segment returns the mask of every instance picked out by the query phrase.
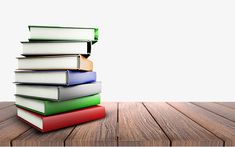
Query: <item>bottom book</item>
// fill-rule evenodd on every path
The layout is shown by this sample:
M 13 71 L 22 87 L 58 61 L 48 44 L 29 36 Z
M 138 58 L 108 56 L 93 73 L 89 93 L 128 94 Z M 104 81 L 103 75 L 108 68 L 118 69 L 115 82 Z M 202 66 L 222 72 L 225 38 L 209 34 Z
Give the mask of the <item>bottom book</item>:
M 101 106 L 93 106 L 91 107 L 85 108 L 60 114 L 48 116 L 44 116 L 21 108 L 17 108 L 17 117 L 24 121 L 35 128 L 42 132 L 46 132 L 59 129 L 78 124 L 94 120 L 99 119 L 105 117 L 105 108 Z

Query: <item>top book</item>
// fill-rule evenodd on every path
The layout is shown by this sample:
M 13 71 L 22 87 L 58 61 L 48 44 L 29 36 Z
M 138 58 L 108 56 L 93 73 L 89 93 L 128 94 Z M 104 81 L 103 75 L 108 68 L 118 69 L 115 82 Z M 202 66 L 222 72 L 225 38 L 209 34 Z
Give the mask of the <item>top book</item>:
M 30 41 L 45 40 L 49 41 L 66 40 L 72 40 L 93 41 L 93 43 L 97 42 L 98 40 L 99 35 L 98 32 L 98 28 L 92 28 L 74 27 L 67 27 L 49 26 L 29 26 L 30 35 L 29 39 Z

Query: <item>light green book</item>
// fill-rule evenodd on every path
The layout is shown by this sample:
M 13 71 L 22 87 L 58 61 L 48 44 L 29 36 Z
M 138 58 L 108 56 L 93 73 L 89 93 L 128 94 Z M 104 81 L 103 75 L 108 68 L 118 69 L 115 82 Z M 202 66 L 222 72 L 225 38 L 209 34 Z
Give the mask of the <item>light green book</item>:
M 76 40 L 88 40 L 93 41 L 94 44 L 97 40 L 98 42 L 99 33 L 98 28 L 94 28 L 76 27 L 68 27 L 50 26 L 29 26 L 30 36 L 29 40 L 55 40 L 53 41 L 60 40 L 71 40 L 69 41 Z
M 16 106 L 20 107 L 24 109 L 38 113 L 45 116 L 52 115 L 69 111 L 75 110 L 92 106 L 100 104 L 100 95 L 98 94 L 95 95 L 87 96 L 73 99 L 69 100 L 56 102 L 57 101 L 53 101 L 34 99 L 27 98 L 20 96 L 16 96 L 16 103 L 15 101 Z

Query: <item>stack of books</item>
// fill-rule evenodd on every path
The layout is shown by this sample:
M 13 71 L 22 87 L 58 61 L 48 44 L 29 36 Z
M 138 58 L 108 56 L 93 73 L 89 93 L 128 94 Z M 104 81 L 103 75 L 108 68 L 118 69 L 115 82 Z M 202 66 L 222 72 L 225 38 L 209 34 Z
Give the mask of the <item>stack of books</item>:
M 96 72 L 93 71 L 93 62 L 88 59 L 91 53 L 91 46 L 98 41 L 98 29 L 96 28 L 59 27 L 45 26 L 29 26 L 30 39 L 26 42 L 22 42 L 23 48 L 23 57 L 18 57 L 18 69 L 15 73 L 16 91 L 16 96 L 17 116 L 24 121 L 42 132 L 46 132 L 98 119 L 105 117 L 105 107 L 99 106 L 100 102 L 101 83 L 96 81 Z

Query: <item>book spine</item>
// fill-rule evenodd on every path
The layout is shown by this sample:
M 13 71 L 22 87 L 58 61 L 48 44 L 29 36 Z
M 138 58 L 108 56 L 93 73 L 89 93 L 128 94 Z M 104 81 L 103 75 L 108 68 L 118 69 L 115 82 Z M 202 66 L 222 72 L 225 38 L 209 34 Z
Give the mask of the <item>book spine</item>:
M 94 40 L 98 40 L 99 36 L 99 32 L 98 28 L 95 28 L 94 31 Z
M 95 82 L 96 80 L 96 72 L 79 72 L 79 73 L 76 71 L 67 71 L 67 79 L 68 83 L 67 83 L 68 85 L 67 86 L 75 85 L 78 84 L 82 84 L 86 83 Z
M 90 54 L 91 53 L 91 49 L 92 43 L 93 42 L 89 41 L 87 43 L 87 53 Z
M 99 94 L 95 94 L 97 95 L 88 96 L 65 101 L 60 101 L 56 102 L 48 101 L 45 102 L 45 111 L 44 115 L 47 115 L 45 116 L 56 114 L 65 112 L 74 110 L 79 109 L 96 105 L 100 104 L 100 96 Z
M 93 69 L 93 62 L 86 58 L 80 55 L 78 58 L 78 69 L 86 71 L 92 71 Z
M 43 117 L 43 127 L 42 132 L 46 132 L 62 128 L 86 122 L 98 119 L 105 117 L 105 108 L 101 106 L 93 106 L 95 107 L 86 108 L 76 111 L 55 115 L 50 116 L 46 117 Z

